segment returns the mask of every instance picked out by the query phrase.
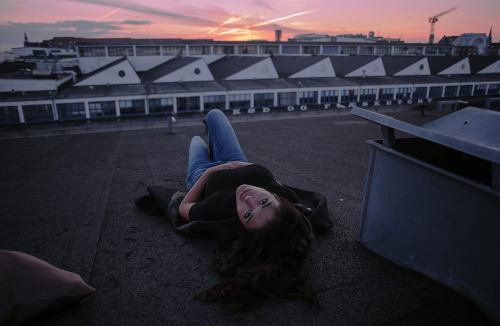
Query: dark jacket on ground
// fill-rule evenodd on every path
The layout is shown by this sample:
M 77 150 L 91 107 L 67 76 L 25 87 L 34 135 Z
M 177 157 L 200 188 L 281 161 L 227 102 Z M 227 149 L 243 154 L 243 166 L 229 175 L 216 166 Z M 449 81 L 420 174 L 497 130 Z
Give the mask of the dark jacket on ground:
M 187 221 L 181 217 L 178 211 L 179 206 L 186 193 L 177 191 L 177 189 L 157 185 L 146 188 L 149 194 L 136 200 L 136 206 L 142 211 L 154 215 L 165 215 L 174 229 L 178 232 L 186 236 L 197 238 L 210 238 L 216 240 L 219 245 L 223 245 L 232 239 L 237 228 L 241 227 L 241 223 L 236 215 L 232 218 L 226 218 Z M 286 193 L 290 191 L 296 195 L 297 200 L 293 200 L 294 206 L 308 218 L 316 235 L 320 235 L 331 228 L 332 224 L 327 207 L 327 201 L 326 196 L 318 192 L 304 190 L 284 185 L 280 185 Z

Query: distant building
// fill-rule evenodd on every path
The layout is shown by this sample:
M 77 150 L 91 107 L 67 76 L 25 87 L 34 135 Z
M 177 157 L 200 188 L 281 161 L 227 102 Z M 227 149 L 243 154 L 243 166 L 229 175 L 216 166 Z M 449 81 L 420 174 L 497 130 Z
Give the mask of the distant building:
M 73 120 L 89 120 L 144 116 L 174 115 L 178 118 L 200 116 L 215 108 L 225 111 L 227 115 L 283 113 L 312 110 L 339 110 L 357 106 L 369 108 L 404 105 L 442 106 L 438 103 L 456 104 L 458 100 L 484 103 L 488 100 L 500 100 L 500 56 L 395 56 L 357 55 L 353 56 L 327 55 L 192 55 L 172 56 L 168 45 L 146 45 L 142 41 L 137 45 L 110 43 L 97 45 L 87 42 L 77 45 L 80 63 L 86 59 L 99 59 L 107 63 L 82 74 L 69 70 L 54 71 L 56 66 L 49 63 L 17 68 L 0 75 L 0 124 L 13 124 Z M 252 45 L 244 43 L 245 51 Z M 216 42 L 213 47 L 223 46 Z M 232 50 L 241 51 L 233 45 Z M 189 53 L 190 48 L 182 48 Z
M 320 34 L 312 33 L 296 35 L 294 38 L 289 39 L 290 42 L 327 42 L 350 43 L 373 43 L 380 42 L 405 43 L 399 39 L 384 38 L 380 36 L 375 36 L 375 32 L 370 31 L 368 36 L 363 34 L 344 34 L 332 36 L 325 34 Z
M 21 47 L 17 48 L 13 48 L 12 51 L 13 54 L 20 57 L 37 57 L 42 58 L 50 56 L 72 56 L 76 57 L 76 52 L 70 49 L 53 48 L 45 47 Z
M 305 34 L 292 41 L 257 41 L 237 42 L 206 39 L 187 40 L 179 39 L 132 39 L 128 38 L 86 39 L 76 41 L 76 57 L 62 58 L 49 47 L 28 47 L 22 50 L 32 65 L 20 66 L 15 63 L 4 63 L 0 69 L 0 124 L 12 124 L 70 120 L 86 120 L 141 116 L 170 115 L 182 116 L 202 115 L 215 107 L 233 115 L 276 112 L 284 113 L 301 110 L 335 110 L 358 106 L 372 108 L 397 105 L 433 105 L 438 102 L 455 103 L 459 100 L 484 103 L 488 100 L 498 100 L 500 93 L 500 56 L 457 55 L 461 49 L 478 50 L 484 39 L 483 35 L 448 38 L 440 44 L 403 43 L 373 40 L 369 37 L 354 34 L 355 42 L 338 42 L 338 35 L 335 40 L 315 41 L 328 35 Z
M 491 42 L 489 37 L 484 33 L 468 33 L 458 36 L 444 36 L 437 44 L 448 44 L 453 45 L 456 49 L 456 55 L 483 55 L 488 54 L 488 49 Z

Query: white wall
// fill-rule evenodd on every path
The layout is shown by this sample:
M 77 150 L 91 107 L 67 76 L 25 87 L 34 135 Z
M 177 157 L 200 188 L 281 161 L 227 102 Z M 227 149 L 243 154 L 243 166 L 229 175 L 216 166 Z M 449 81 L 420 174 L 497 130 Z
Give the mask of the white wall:
M 75 84 L 75 86 L 107 85 L 133 84 L 137 84 L 142 83 L 129 61 L 126 60 L 114 65 L 103 71 L 87 78 Z
M 181 82 L 204 81 L 213 81 L 214 79 L 212 74 L 207 65 L 203 59 L 200 59 L 175 71 L 154 81 L 155 83 L 174 82 Z M 199 71 L 198 75 L 195 71 Z
M 469 62 L 468 58 L 464 58 L 464 59 L 460 61 L 446 69 L 438 73 L 438 75 L 448 75 L 461 74 L 471 74 L 471 71 Z
M 336 75 L 331 61 L 329 58 L 325 58 L 325 59 L 312 65 L 307 68 L 292 75 L 288 78 L 312 78 L 312 77 L 316 78 L 327 77 L 325 78 L 332 77 L 336 77 Z
M 428 60 L 427 58 L 424 58 L 398 72 L 393 75 L 396 76 L 406 76 L 425 75 L 429 75 L 431 74 L 429 65 Z M 419 69 L 421 68 L 421 65 L 423 69 Z
M 261 79 L 275 79 L 279 78 L 278 74 L 271 59 L 270 58 L 266 58 L 257 63 L 245 69 L 226 78 L 226 80 L 241 80 L 256 79 L 254 78 Z
M 372 76 L 386 76 L 386 74 L 384 66 L 381 58 L 378 58 L 374 60 L 355 70 L 348 74 L 346 74 L 346 77 L 360 77 L 367 76 L 365 77 Z

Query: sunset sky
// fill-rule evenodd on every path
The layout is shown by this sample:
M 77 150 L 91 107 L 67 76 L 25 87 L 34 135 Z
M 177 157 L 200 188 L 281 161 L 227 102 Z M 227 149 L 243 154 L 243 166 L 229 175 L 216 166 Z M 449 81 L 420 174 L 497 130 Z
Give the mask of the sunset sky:
M 58 36 L 68 36 L 94 38 L 102 37 L 212 39 L 217 40 L 247 40 L 258 39 L 273 40 L 275 28 L 281 29 L 283 34 L 282 41 L 299 34 L 314 33 L 333 35 L 366 33 L 370 31 L 387 38 L 399 38 L 406 42 L 428 42 L 430 28 L 429 17 L 454 7 L 458 9 L 441 17 L 436 24 L 435 37 L 436 42 L 444 36 L 459 35 L 466 33 L 488 33 L 493 27 L 493 42 L 500 42 L 500 0 L 378 0 L 266 0 L 180 0 L 174 1 L 138 0 L 0 0 L 0 51 L 9 50 L 13 47 L 21 47 L 26 32 L 31 42 L 38 42 Z

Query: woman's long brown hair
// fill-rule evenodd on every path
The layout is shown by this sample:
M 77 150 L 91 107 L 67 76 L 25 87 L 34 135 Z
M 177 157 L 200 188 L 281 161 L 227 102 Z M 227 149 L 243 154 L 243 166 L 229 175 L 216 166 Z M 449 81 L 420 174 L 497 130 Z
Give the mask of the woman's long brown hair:
M 255 309 L 269 297 L 298 298 L 303 299 L 321 307 L 312 288 L 305 280 L 306 260 L 313 236 L 312 229 L 308 219 L 294 208 L 292 204 L 285 199 L 280 198 L 281 203 L 274 219 L 261 228 L 253 230 L 241 229 L 237 234 L 231 246 L 224 250 L 216 250 L 213 255 L 211 267 L 226 279 L 226 280 L 196 295 L 199 299 L 206 301 L 217 301 L 226 305 L 235 312 Z

